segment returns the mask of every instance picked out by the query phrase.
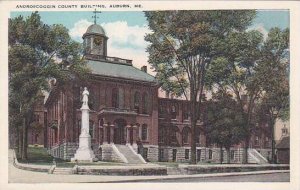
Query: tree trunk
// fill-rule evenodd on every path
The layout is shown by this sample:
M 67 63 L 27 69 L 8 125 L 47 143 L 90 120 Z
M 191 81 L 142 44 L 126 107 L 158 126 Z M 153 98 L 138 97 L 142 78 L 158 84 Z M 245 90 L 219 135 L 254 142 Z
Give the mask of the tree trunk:
M 230 164 L 230 147 L 226 147 L 227 157 L 227 164 Z
M 194 121 L 192 121 L 191 126 L 192 127 L 191 134 L 191 138 L 192 136 L 191 141 L 191 164 L 196 164 L 196 144 L 195 139 L 196 131 L 195 133 L 196 129 L 196 122 Z M 193 120 L 195 120 L 194 118 Z
M 23 127 L 22 126 L 18 126 L 18 157 L 20 158 L 22 154 L 23 142 L 23 136 L 22 131 Z
M 246 137 L 245 142 L 243 154 L 243 158 L 242 162 L 243 164 L 247 164 L 248 162 L 248 153 L 249 141 L 249 137 Z
M 21 159 L 24 160 L 28 159 L 27 158 L 27 147 L 28 141 L 27 143 L 28 136 L 27 132 L 28 132 L 27 120 L 25 117 L 23 120 L 23 135 L 22 150 Z
M 271 163 L 274 164 L 277 162 L 275 158 L 275 146 L 274 131 L 274 125 L 275 123 L 273 119 L 271 117 L 271 123 L 270 121 L 271 129 L 271 152 L 272 150 L 271 155 Z
M 223 162 L 223 151 L 222 150 L 223 146 L 221 144 L 220 149 L 220 164 L 224 163 Z
M 196 114 L 196 108 L 197 104 L 196 101 L 196 97 L 194 96 L 194 92 L 192 91 L 190 96 L 191 100 L 190 104 L 191 118 L 191 156 L 190 163 L 192 164 L 196 164 L 196 143 L 195 139 L 196 133 L 196 121 L 197 123 Z

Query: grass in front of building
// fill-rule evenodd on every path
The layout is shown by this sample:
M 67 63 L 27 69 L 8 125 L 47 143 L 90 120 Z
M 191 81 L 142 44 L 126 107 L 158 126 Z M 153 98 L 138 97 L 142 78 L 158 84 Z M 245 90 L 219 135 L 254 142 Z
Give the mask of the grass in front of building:
M 53 157 L 47 153 L 46 149 L 42 147 L 28 147 L 27 153 L 28 157 L 28 159 L 27 160 L 23 160 L 19 159 L 17 160 L 21 163 L 36 164 L 47 165 L 51 165 L 53 160 Z
M 19 159 L 17 160 L 21 163 L 29 164 L 44 165 L 53 165 L 53 163 L 54 157 L 48 154 L 45 148 L 41 147 L 28 147 L 28 158 L 27 160 L 23 160 Z M 123 163 L 111 162 L 94 162 L 90 163 L 78 163 L 79 167 L 81 165 L 100 165 L 98 166 L 104 165 L 108 166 L 119 165 L 124 165 Z M 61 159 L 55 158 L 55 160 L 57 167 L 73 167 L 77 164 L 76 163 L 72 162 L 69 162 Z

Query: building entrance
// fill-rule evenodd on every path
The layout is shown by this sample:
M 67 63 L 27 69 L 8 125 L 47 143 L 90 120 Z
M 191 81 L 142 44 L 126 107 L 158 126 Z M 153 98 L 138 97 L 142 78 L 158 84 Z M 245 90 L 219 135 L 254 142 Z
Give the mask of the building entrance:
M 113 139 L 115 144 L 126 144 L 126 131 L 125 133 L 126 129 L 126 121 L 123 119 L 119 119 L 115 121 L 114 135 L 114 139 Z

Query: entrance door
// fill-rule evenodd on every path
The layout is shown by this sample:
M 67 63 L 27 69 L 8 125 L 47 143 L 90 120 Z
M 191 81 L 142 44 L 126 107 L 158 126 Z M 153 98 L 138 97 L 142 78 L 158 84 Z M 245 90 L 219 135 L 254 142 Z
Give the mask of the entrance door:
M 122 119 L 118 119 L 120 120 L 116 120 L 115 125 L 116 123 L 114 130 L 114 143 L 117 144 L 124 144 L 126 143 L 125 136 L 126 133 L 125 132 L 126 121 Z

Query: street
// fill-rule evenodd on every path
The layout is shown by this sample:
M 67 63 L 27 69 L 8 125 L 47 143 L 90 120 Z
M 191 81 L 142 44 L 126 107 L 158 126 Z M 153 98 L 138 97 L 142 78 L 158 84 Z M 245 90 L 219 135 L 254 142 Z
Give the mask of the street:
M 142 182 L 152 182 L 167 183 L 174 182 L 178 183 L 193 182 L 289 182 L 290 180 L 290 174 L 288 173 L 274 173 L 272 174 L 258 174 L 252 175 L 232 176 L 212 177 L 203 178 L 203 177 L 196 178 L 192 178 L 172 179 L 162 179 L 147 181 L 139 181 Z

